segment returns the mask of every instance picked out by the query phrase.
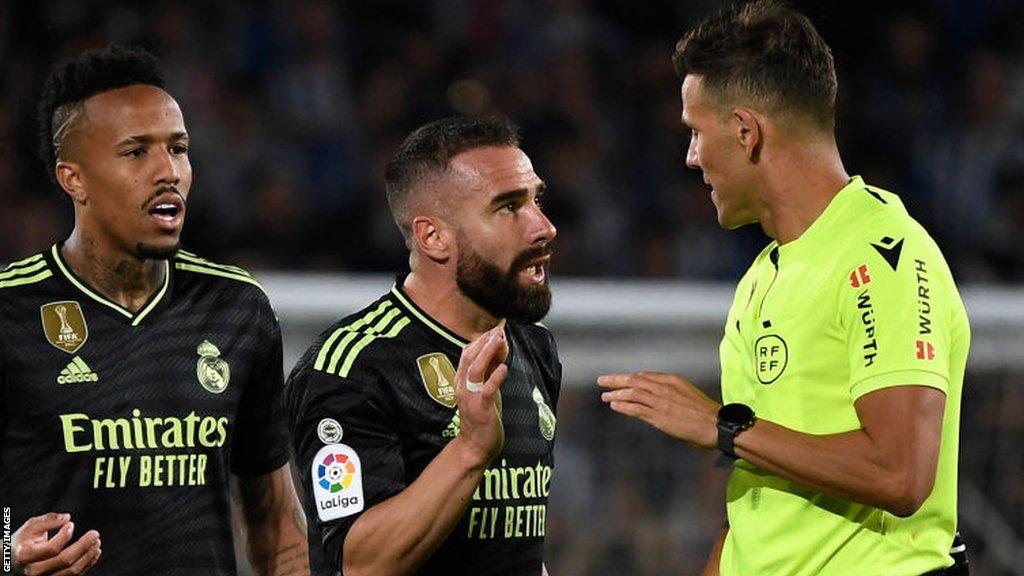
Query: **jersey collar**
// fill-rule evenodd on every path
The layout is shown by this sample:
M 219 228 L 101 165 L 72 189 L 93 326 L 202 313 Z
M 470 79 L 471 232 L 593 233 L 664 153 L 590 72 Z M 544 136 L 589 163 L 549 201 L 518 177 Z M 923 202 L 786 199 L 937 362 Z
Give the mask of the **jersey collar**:
M 445 327 L 439 322 L 430 317 L 429 315 L 413 302 L 411 298 L 407 295 L 402 287 L 404 280 L 404 275 L 399 275 L 391 291 L 391 293 L 398 305 L 405 309 L 408 313 L 427 329 L 439 335 L 451 343 L 463 349 L 469 342 Z
M 856 203 L 863 197 L 867 187 L 860 175 L 853 175 L 848 182 L 832 199 L 826 208 L 797 239 L 783 245 L 778 245 L 781 253 L 791 252 L 797 250 L 801 250 L 801 246 L 821 246 L 837 236 L 849 218 L 851 210 L 857 210 Z
M 77 289 L 94 301 L 113 310 L 130 321 L 132 326 L 137 326 L 152 312 L 163 299 L 169 288 L 171 273 L 171 269 L 167 261 L 163 262 L 165 268 L 164 281 L 161 287 L 151 296 L 149 300 L 137 313 L 133 313 L 119 304 L 93 290 L 80 278 L 74 272 L 69 265 L 65 262 L 61 253 L 61 243 L 56 243 L 51 248 L 50 255 L 62 275 Z

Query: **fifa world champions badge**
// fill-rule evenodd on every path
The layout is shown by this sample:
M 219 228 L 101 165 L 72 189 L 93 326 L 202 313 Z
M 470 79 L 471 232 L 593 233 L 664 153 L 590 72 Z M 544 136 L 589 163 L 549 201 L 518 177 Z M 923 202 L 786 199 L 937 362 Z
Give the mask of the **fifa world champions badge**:
M 197 361 L 196 372 L 199 383 L 208 391 L 215 394 L 220 394 L 228 387 L 230 376 L 230 368 L 227 362 L 220 358 L 220 351 L 215 345 L 206 339 L 196 348 L 199 357 Z
M 49 343 L 61 350 L 73 355 L 85 342 L 88 336 L 88 328 L 80 305 L 74 301 L 61 301 L 46 304 L 40 307 L 40 312 L 44 333 Z
M 453 408 L 458 404 L 454 386 L 456 369 L 445 353 L 437 352 L 424 355 L 416 359 L 422 381 L 429 396 L 435 401 L 448 408 Z

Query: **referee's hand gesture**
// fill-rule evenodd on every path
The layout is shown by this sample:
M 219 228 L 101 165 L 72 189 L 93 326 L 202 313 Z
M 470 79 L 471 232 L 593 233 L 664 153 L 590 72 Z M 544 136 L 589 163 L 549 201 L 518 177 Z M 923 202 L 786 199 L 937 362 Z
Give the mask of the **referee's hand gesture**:
M 74 525 L 69 514 L 50 513 L 30 518 L 12 536 L 14 568 L 14 573 L 32 576 L 41 575 L 68 576 L 84 574 L 95 565 L 101 554 L 101 545 L 99 533 L 94 530 L 88 531 L 76 541 L 69 545 L 74 533 Z M 51 538 L 49 532 L 55 532 Z
M 600 398 L 614 411 L 643 421 L 668 435 L 698 448 L 711 449 L 717 447 L 717 413 L 720 405 L 711 399 L 688 380 L 678 375 L 653 372 L 602 375 L 598 379 L 598 384 L 603 391 Z
M 504 432 L 501 416 L 501 400 L 500 387 L 509 372 L 505 363 L 509 349 L 504 332 L 505 324 L 503 319 L 498 325 L 483 334 L 464 348 L 456 374 L 456 390 L 460 423 L 460 429 L 457 439 L 464 442 L 478 465 L 485 466 L 501 451 L 504 441 Z

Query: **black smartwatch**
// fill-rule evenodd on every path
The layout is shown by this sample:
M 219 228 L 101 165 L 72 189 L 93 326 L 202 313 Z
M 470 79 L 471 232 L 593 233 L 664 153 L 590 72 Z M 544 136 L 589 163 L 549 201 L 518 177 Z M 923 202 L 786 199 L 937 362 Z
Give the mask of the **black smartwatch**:
M 734 450 L 734 441 L 736 436 L 745 430 L 753 426 L 756 420 L 753 410 L 748 405 L 737 403 L 723 405 L 718 412 L 717 426 L 718 430 L 718 448 L 727 456 L 734 459 L 738 458 Z

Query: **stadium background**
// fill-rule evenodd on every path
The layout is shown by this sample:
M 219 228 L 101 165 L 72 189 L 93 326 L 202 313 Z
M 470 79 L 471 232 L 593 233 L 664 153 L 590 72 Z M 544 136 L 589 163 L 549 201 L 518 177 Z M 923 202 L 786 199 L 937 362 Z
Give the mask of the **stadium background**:
M 592 378 L 607 369 L 656 368 L 683 371 L 714 391 L 717 342 L 733 283 L 765 240 L 756 227 L 729 234 L 719 230 L 701 177 L 683 165 L 687 135 L 679 124 L 678 86 L 668 58 L 679 34 L 725 2 L 592 0 L 465 0 L 344 2 L 142 2 L 18 1 L 0 4 L 0 263 L 41 250 L 70 230 L 70 205 L 51 187 L 36 155 L 35 106 L 46 72 L 59 58 L 112 41 L 144 45 L 159 56 L 191 134 L 195 177 L 184 240 L 191 251 L 249 267 L 263 279 L 285 326 L 287 369 L 314 333 L 389 287 L 389 274 L 405 267 L 404 252 L 381 191 L 383 165 L 401 138 L 420 123 L 451 113 L 505 113 L 522 124 L 525 149 L 550 187 L 546 206 L 559 231 L 553 272 L 556 303 L 549 324 L 561 344 L 567 376 L 559 413 L 556 475 L 549 516 L 548 565 L 554 575 L 698 573 L 723 515 L 723 471 L 711 467 L 713 457 L 682 448 L 645 427 L 609 413 L 599 402 Z M 1017 1 L 924 0 L 884 4 L 797 2 L 813 19 L 835 52 L 840 85 L 838 137 L 848 170 L 897 193 L 940 242 L 966 295 L 976 335 L 964 401 L 961 449 L 961 516 L 977 575 L 1024 574 L 1024 300 L 1024 72 L 1024 4 Z

